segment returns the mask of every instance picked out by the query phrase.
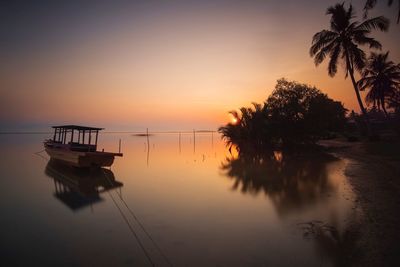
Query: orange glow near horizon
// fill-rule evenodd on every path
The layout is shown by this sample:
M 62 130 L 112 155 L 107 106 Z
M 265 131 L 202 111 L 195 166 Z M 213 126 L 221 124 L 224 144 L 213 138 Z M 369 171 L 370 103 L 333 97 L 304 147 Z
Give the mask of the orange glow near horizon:
M 308 53 L 313 34 L 328 27 L 329 19 L 325 14 L 327 3 L 295 7 L 274 1 L 262 2 L 250 2 L 211 6 L 204 3 L 188 4 L 173 8 L 162 3 L 159 7 L 126 7 L 127 14 L 113 13 L 106 17 L 94 16 L 92 25 L 85 16 L 80 22 L 89 28 L 61 34 L 55 42 L 45 42 L 38 38 L 36 47 L 26 47 L 25 53 L 9 51 L 0 63 L 2 85 L 0 89 L 0 123 L 28 122 L 33 123 L 83 123 L 103 126 L 112 125 L 124 125 L 128 128 L 186 129 L 201 128 L 214 129 L 230 121 L 236 123 L 227 116 L 227 112 L 245 106 L 250 106 L 252 102 L 262 103 L 274 89 L 276 80 L 283 78 L 314 85 L 332 98 L 343 102 L 349 110 L 359 111 L 350 80 L 345 80 L 340 65 L 336 78 L 328 77 L 326 63 L 316 68 Z M 399 41 L 398 25 L 391 25 L 394 29 L 388 33 L 378 35 L 385 49 L 391 50 L 390 58 L 398 63 L 400 55 L 396 45 Z M 293 30 L 293 24 L 302 26 Z M 97 24 L 106 25 L 101 29 Z

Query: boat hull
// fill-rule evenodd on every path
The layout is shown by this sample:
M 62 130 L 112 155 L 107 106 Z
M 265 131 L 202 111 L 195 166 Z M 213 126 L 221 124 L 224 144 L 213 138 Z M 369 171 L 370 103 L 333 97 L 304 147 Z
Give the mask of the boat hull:
M 105 152 L 88 152 L 72 151 L 67 149 L 59 148 L 54 148 L 46 147 L 45 149 L 48 155 L 52 158 L 60 161 L 67 165 L 83 168 L 86 167 L 108 167 L 112 165 L 114 161 L 114 157 L 120 154 Z

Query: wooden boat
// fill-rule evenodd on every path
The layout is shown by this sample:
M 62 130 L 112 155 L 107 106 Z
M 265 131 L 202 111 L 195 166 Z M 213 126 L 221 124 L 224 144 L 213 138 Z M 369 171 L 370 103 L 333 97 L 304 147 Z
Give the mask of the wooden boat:
M 114 157 L 117 156 L 122 157 L 123 153 L 115 153 L 111 152 L 97 151 L 98 132 L 104 128 L 100 128 L 72 125 L 63 125 L 61 126 L 53 126 L 54 132 L 53 139 L 48 139 L 44 141 L 44 146 L 46 151 L 51 158 L 61 161 L 65 164 L 80 168 L 95 167 L 108 167 L 112 165 L 114 161 Z

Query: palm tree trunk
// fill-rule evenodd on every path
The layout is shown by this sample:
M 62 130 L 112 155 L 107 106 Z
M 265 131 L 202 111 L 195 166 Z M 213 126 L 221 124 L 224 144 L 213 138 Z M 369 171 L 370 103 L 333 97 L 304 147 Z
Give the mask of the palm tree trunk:
M 358 103 L 363 114 L 363 115 L 368 116 L 365 108 L 362 101 L 359 90 L 358 90 L 356 82 L 354 76 L 353 71 L 350 71 L 349 69 L 349 74 L 355 91 Z
M 349 58 L 347 51 L 345 54 L 346 56 L 346 60 L 348 72 L 350 76 L 356 95 L 357 99 L 359 105 L 365 121 L 367 128 L 368 133 L 369 135 L 371 134 L 371 130 L 369 118 L 365 108 L 363 104 L 357 84 L 354 77 L 354 70 Z
M 381 105 L 385 115 L 386 119 L 389 119 L 389 116 L 386 109 L 385 104 L 385 99 L 383 96 L 381 99 Z

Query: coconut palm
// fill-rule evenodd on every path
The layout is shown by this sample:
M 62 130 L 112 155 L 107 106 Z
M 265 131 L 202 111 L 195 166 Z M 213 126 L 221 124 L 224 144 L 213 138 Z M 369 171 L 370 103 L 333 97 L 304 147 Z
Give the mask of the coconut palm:
M 388 61 L 389 52 L 382 54 L 372 53 L 368 60 L 366 68 L 362 71 L 362 78 L 358 81 L 358 85 L 360 90 L 369 90 L 366 96 L 367 103 L 373 103 L 373 107 L 375 107 L 379 110 L 382 108 L 386 116 L 388 116 L 386 110 L 385 105 L 389 98 L 395 97 L 396 93 L 400 88 L 400 66 L 395 64 L 393 61 Z
M 346 73 L 346 77 L 350 76 L 360 108 L 368 124 L 367 114 L 362 101 L 360 95 L 354 75 L 356 70 L 361 72 L 365 65 L 366 56 L 364 51 L 358 46 L 367 44 L 370 48 L 381 49 L 381 44 L 373 38 L 368 36 L 373 29 L 387 31 L 390 22 L 383 16 L 373 18 L 360 22 L 354 20 L 355 14 L 351 3 L 347 10 L 344 6 L 344 2 L 328 8 L 326 14 L 331 15 L 330 26 L 330 30 L 323 30 L 317 33 L 313 36 L 312 43 L 310 50 L 310 55 L 314 57 L 314 61 L 317 66 L 324 61 L 326 57 L 330 58 L 328 65 L 328 73 L 332 78 L 337 72 L 338 60 L 343 60 Z
M 364 11 L 364 17 L 366 18 L 368 14 L 368 11 L 376 6 L 377 2 L 377 0 L 368 0 L 365 2 Z M 400 0 L 398 0 L 398 8 L 397 23 L 399 23 L 400 21 Z M 388 0 L 388 6 L 392 6 L 392 5 L 394 1 L 392 0 Z

